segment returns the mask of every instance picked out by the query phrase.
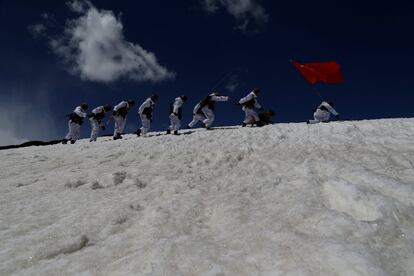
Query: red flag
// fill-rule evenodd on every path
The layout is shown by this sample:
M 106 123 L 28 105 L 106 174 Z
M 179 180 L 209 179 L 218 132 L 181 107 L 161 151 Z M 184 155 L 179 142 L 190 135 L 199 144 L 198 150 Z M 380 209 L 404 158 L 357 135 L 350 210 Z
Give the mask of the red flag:
M 295 66 L 305 78 L 307 81 L 313 85 L 319 81 L 324 82 L 329 84 L 333 84 L 338 83 L 343 81 L 343 76 L 340 69 L 340 65 L 336 61 L 317 63 L 299 63 L 292 61 Z

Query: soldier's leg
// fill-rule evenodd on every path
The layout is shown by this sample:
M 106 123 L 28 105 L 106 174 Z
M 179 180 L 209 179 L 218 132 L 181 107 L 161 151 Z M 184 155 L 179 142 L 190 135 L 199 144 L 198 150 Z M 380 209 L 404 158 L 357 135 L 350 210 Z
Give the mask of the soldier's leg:
M 215 117 L 214 112 L 210 109 L 206 108 L 202 108 L 204 109 L 202 110 L 206 118 L 203 122 L 204 123 L 206 128 L 210 128 L 213 123 L 215 119 Z

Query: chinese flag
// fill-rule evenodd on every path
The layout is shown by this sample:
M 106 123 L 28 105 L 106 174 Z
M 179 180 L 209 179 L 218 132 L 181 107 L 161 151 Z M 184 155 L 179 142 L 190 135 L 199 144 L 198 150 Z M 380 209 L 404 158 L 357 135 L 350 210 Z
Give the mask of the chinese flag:
M 319 81 L 324 82 L 329 84 L 333 84 L 338 83 L 343 81 L 343 76 L 340 69 L 340 65 L 336 61 L 317 63 L 299 63 L 293 61 L 293 63 L 298 70 L 304 76 L 307 81 L 313 85 Z

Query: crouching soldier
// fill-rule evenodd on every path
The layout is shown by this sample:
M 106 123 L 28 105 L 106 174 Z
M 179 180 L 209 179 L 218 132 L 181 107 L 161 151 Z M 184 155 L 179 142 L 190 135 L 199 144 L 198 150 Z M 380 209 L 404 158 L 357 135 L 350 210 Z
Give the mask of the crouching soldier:
M 273 124 L 273 117 L 277 114 L 274 111 L 270 110 L 268 111 L 267 111 L 259 113 L 259 118 L 262 125 L 266 125 Z
M 251 121 L 258 126 L 263 126 L 263 125 L 259 117 L 259 116 L 254 109 L 259 109 L 260 111 L 264 111 L 264 110 L 258 102 L 257 99 L 260 93 L 260 90 L 256 88 L 244 98 L 240 99 L 239 104 L 242 105 L 242 109 L 245 113 L 245 118 L 242 126 L 245 127 L 246 125 L 251 123 Z
M 102 121 L 105 116 L 106 112 L 108 112 L 112 110 L 112 106 L 108 105 L 104 105 L 106 106 L 100 106 L 93 109 L 91 114 L 88 114 L 89 119 L 91 124 L 91 129 L 92 127 L 90 141 L 91 142 L 97 141 L 97 138 L 99 134 L 100 129 L 105 130 L 105 127 Z
M 174 102 L 171 106 L 171 112 L 169 117 L 170 119 L 170 123 L 171 123 L 168 130 L 167 129 L 167 134 L 170 134 L 172 130 L 174 135 L 178 135 L 178 131 L 181 127 L 182 112 L 182 108 L 183 104 L 187 101 L 187 96 L 183 95 L 180 95 L 182 96 L 176 98 Z
M 322 122 L 329 122 L 330 118 L 331 113 L 332 114 L 337 118 L 339 117 L 339 113 L 333 108 L 333 102 L 329 102 L 323 101 L 322 102 L 316 109 L 314 113 L 314 120 L 309 120 L 308 119 L 307 124 L 314 124 Z
M 141 120 L 141 128 L 137 130 L 136 134 L 139 136 L 142 135 L 140 134 L 144 135 L 149 132 L 151 126 L 153 115 L 153 107 L 157 101 L 158 99 L 158 95 L 154 94 L 148 98 L 143 102 L 138 111 L 138 114 Z
M 129 109 L 133 107 L 136 103 L 132 100 L 127 100 L 129 101 L 123 101 L 114 107 L 113 114 L 113 118 L 115 123 L 114 130 L 114 134 L 113 139 L 115 140 L 124 138 L 121 136 L 124 132 L 125 127 L 126 123 L 126 119 L 128 114 Z
M 253 117 L 248 123 L 247 121 L 246 125 L 252 125 L 263 126 L 271 124 L 273 124 L 273 117 L 274 117 L 276 113 L 274 111 L 270 110 L 266 111 L 264 111 L 259 113 L 258 115 L 260 124 L 257 124 L 257 122 Z
M 215 119 L 214 111 L 215 109 L 215 103 L 217 102 L 221 102 L 228 101 L 230 97 L 226 96 L 220 96 L 218 93 L 214 92 L 213 93 L 207 96 L 201 101 L 197 104 L 193 111 L 193 119 L 188 126 L 188 128 L 192 128 L 193 127 L 200 121 L 202 121 L 206 129 L 211 129 L 211 125 L 212 125 Z
M 84 103 L 83 102 L 80 106 L 76 107 L 74 111 L 71 114 L 67 115 L 69 118 L 68 126 L 69 130 L 68 133 L 62 143 L 66 145 L 69 140 L 73 145 L 80 137 L 80 128 L 83 123 L 83 119 L 87 116 L 86 112 L 88 108 L 88 104 Z

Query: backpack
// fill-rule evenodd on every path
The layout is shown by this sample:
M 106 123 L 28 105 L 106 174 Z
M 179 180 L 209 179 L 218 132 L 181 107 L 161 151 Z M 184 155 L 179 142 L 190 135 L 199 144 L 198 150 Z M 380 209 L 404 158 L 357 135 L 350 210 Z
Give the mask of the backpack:
M 215 107 L 215 101 L 212 101 L 212 96 L 210 95 L 206 96 L 200 103 L 200 109 L 205 108 L 203 107 L 208 106 L 208 108 L 214 111 Z
M 153 109 L 151 105 L 151 107 L 149 107 L 144 108 L 143 112 L 142 110 L 142 114 L 146 115 L 147 119 L 151 120 L 152 118 Z
M 71 122 L 81 125 L 83 124 L 83 118 L 79 116 L 75 113 L 74 112 L 70 114 L 69 113 L 69 118 Z
M 102 120 L 105 116 L 105 112 L 103 111 L 104 112 L 96 113 L 95 115 L 95 112 L 92 116 L 92 118 L 98 121 L 98 123 L 101 123 Z
M 255 106 L 256 102 L 255 98 L 252 98 L 252 99 L 242 104 L 243 106 L 248 108 L 253 109 Z
M 120 108 L 116 111 L 114 111 L 115 115 L 116 116 L 120 116 L 124 118 L 126 118 L 126 117 L 128 113 L 128 109 L 127 107 L 123 107 L 121 108 Z

